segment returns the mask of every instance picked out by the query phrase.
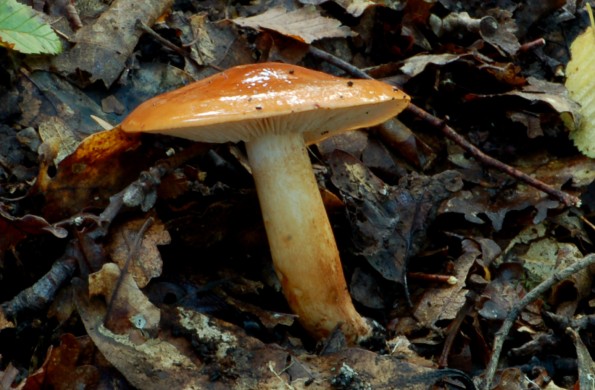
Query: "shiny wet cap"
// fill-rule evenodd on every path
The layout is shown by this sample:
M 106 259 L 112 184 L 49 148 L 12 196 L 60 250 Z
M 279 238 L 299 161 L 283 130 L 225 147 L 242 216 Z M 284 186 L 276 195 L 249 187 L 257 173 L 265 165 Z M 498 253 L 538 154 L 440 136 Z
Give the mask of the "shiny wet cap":
M 306 142 L 313 143 L 337 133 L 382 123 L 402 111 L 408 104 L 409 96 L 392 86 L 375 80 L 346 79 L 294 65 L 279 63 L 260 63 L 234 67 L 176 90 L 155 97 L 138 106 L 121 124 L 121 129 L 127 132 L 152 132 L 176 136 L 196 141 L 216 143 L 249 141 L 260 135 L 270 133 L 281 134 L 289 132 L 302 132 Z

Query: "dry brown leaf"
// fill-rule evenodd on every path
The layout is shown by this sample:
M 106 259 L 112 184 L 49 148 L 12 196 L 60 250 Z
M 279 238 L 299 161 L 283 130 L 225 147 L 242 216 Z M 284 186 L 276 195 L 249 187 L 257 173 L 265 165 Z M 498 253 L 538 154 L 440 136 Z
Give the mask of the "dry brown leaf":
M 138 155 L 148 156 L 146 152 L 139 152 L 140 141 L 138 136 L 124 133 L 117 128 L 94 134 L 83 140 L 77 149 L 59 164 L 56 175 L 50 178 L 44 169 L 40 169 L 39 175 L 34 190 L 44 195 L 46 202 L 44 206 L 44 215 L 49 221 L 68 217 L 88 207 L 105 205 L 109 197 L 116 193 L 137 177 L 139 172 L 150 162 L 150 158 L 143 160 Z
M 105 306 L 98 300 L 91 301 L 87 298 L 83 288 L 79 287 L 80 291 L 75 296 L 77 307 L 86 330 L 96 346 L 110 363 L 120 371 L 133 386 L 140 389 L 197 389 L 202 387 L 197 386 L 200 376 L 196 366 L 191 359 L 184 355 L 173 345 L 163 340 L 150 340 L 140 344 L 134 342 L 128 334 L 115 334 L 103 325 L 103 319 L 105 315 Z
M 207 65 L 214 62 L 216 59 L 217 46 L 209 34 L 208 26 L 209 20 L 207 14 L 203 13 L 201 14 L 196 14 L 190 17 L 190 26 L 192 29 L 194 37 L 194 43 L 191 48 L 192 57 L 201 65 Z
M 78 138 L 65 122 L 58 117 L 51 117 L 46 121 L 42 122 L 39 127 L 39 135 L 42 140 L 49 148 L 51 152 L 54 164 L 58 164 L 65 158 L 76 150 L 80 140 Z
M 350 14 L 355 17 L 360 17 L 368 7 L 376 5 L 376 3 L 372 1 L 368 0 L 333 0 L 333 2 L 339 5 L 343 8 Z M 300 0 L 301 4 L 319 5 L 328 1 L 329 0 Z
M 69 74 L 87 72 L 90 76 L 91 83 L 101 79 L 108 88 L 120 76 L 143 31 L 136 27 L 137 19 L 151 26 L 157 18 L 168 10 L 173 5 L 173 0 L 161 1 L 144 1 L 141 6 L 135 2 L 123 0 L 116 0 L 111 5 L 94 23 L 89 24 L 78 30 L 74 38 L 75 46 L 71 49 L 54 59 L 54 66 L 61 72 Z
M 120 334 L 128 334 L 131 330 L 136 329 L 153 334 L 157 332 L 161 315 L 159 309 L 151 303 L 138 287 L 130 274 L 124 274 L 121 281 L 120 279 L 121 275 L 119 267 L 113 263 L 106 263 L 99 272 L 89 275 L 89 294 L 91 297 L 99 295 L 105 297 L 106 301 L 112 301 L 110 314 L 109 312 L 106 326 L 112 330 Z M 116 292 L 116 296 L 113 299 L 114 292 Z
M 569 327 L 565 332 L 572 337 L 571 338 L 574 343 L 576 350 L 579 376 L 579 380 L 577 388 L 582 389 L 588 389 L 593 387 L 593 378 L 595 374 L 595 363 L 592 358 L 588 347 L 584 343 L 579 333 L 575 330 Z
M 36 372 L 29 376 L 24 384 L 24 389 L 31 390 L 41 388 L 68 389 L 77 388 L 97 388 L 100 378 L 100 374 L 98 368 L 92 365 L 81 362 L 84 351 L 84 338 L 78 338 L 70 333 L 65 333 L 60 338 L 60 343 L 57 347 L 50 346 L 45 360 L 42 366 Z
M 413 56 L 403 61 L 403 65 L 401 67 L 401 71 L 411 77 L 413 77 L 421 73 L 430 64 L 441 66 L 454 62 L 464 57 L 464 55 L 445 53 L 443 54 L 421 54 Z
M 122 270 L 131 255 L 135 257 L 131 259 L 130 265 L 127 271 L 134 279 L 140 288 L 144 288 L 152 278 L 160 276 L 163 264 L 160 253 L 156 246 L 170 244 L 171 238 L 161 221 L 157 220 L 149 227 L 142 238 L 142 242 L 137 251 L 134 247 L 138 235 L 145 221 L 144 217 L 139 219 L 131 220 L 113 229 L 107 248 L 111 256 L 112 261 L 116 262 Z
M 289 11 L 281 7 L 275 7 L 261 14 L 250 17 L 242 17 L 231 20 L 235 23 L 243 27 L 249 27 L 255 29 L 261 28 L 275 31 L 279 33 L 309 44 L 317 40 L 325 38 L 336 38 L 353 36 L 356 34 L 346 26 L 342 26 L 340 21 L 320 15 L 314 6 L 308 6 L 293 11 Z
M 198 348 L 193 348 L 194 353 L 199 354 L 198 358 L 187 356 L 181 350 L 190 351 L 180 344 L 184 339 L 168 339 L 167 332 L 162 332 L 158 339 L 136 344 L 127 336 L 112 333 L 101 324 L 106 309 L 99 300 L 89 301 L 82 291 L 75 295 L 78 309 L 87 331 L 100 351 L 126 378 L 135 387 L 145 389 L 181 388 L 190 389 L 292 389 L 337 389 L 343 381 L 352 387 L 381 389 L 404 388 L 413 390 L 426 388 L 441 375 L 429 367 L 417 366 L 402 360 L 357 348 L 347 348 L 337 353 L 320 356 L 290 353 L 275 344 L 267 345 L 255 338 L 249 336 L 240 328 L 197 312 L 179 308 L 175 314 L 179 335 L 189 337 Z
M 15 324 L 11 321 L 8 320 L 5 316 L 4 312 L 1 309 L 0 311 L 0 331 L 4 329 L 10 328 L 14 328 L 15 326 Z
M 507 95 L 514 95 L 519 96 L 531 101 L 541 101 L 548 104 L 559 113 L 568 112 L 573 114 L 577 117 L 576 112 L 579 111 L 579 105 L 575 102 L 571 100 L 565 87 L 559 84 L 535 78 L 536 77 L 527 77 L 528 86 L 523 87 L 521 91 L 513 91 L 504 94 Z
M 455 264 L 454 275 L 458 281 L 454 286 L 444 286 L 424 289 L 424 294 L 416 306 L 414 316 L 425 326 L 430 327 L 434 326 L 435 322 L 441 320 L 451 320 L 455 318 L 459 310 L 465 303 L 465 296 L 468 290 L 465 288 L 465 281 L 471 267 L 479 256 L 481 256 L 481 250 L 478 245 L 470 240 L 466 240 L 463 244 L 464 252 L 454 263 Z

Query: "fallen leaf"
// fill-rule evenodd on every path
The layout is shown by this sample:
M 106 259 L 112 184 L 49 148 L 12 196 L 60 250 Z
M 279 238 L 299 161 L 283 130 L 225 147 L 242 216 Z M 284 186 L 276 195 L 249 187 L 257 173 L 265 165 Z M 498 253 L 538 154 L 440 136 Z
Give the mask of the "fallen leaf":
M 127 273 L 122 275 L 118 266 L 113 263 L 106 263 L 101 270 L 89 275 L 89 294 L 91 297 L 98 296 L 103 296 L 107 302 L 110 302 L 110 311 L 105 321 L 105 326 L 116 333 L 121 334 L 129 334 L 132 330 L 139 329 L 143 334 L 156 335 L 161 315 L 159 309 L 151 303 L 138 287 L 131 275 Z
M 232 19 L 233 22 L 243 27 L 249 27 L 255 29 L 261 28 L 275 31 L 283 35 L 285 35 L 306 43 L 311 43 L 317 40 L 325 38 L 334 38 L 354 36 L 356 34 L 346 26 L 342 26 L 340 21 L 330 18 L 322 16 L 313 6 L 307 6 L 293 11 L 289 11 L 281 7 L 272 8 L 261 14 L 250 17 L 243 17 Z
M 101 324 L 106 309 L 99 300 L 89 301 L 82 288 L 75 296 L 78 309 L 87 331 L 100 351 L 126 378 L 135 387 L 145 389 L 181 388 L 194 389 L 232 389 L 236 390 L 293 388 L 334 389 L 342 383 L 356 383 L 365 388 L 406 388 L 412 390 L 424 389 L 449 374 L 427 367 L 414 365 L 403 360 L 381 355 L 359 348 L 348 348 L 335 353 L 318 356 L 287 351 L 276 344 L 265 344 L 259 340 L 249 336 L 240 328 L 197 312 L 181 308 L 176 309 L 172 314 L 172 325 L 176 326 L 177 339 L 170 339 L 164 331 L 157 339 L 137 344 L 125 335 L 114 334 Z M 181 344 L 186 337 L 186 346 Z
M 0 46 L 6 47 L 27 54 L 59 54 L 62 50 L 62 45 L 59 38 L 50 25 L 43 20 L 38 13 L 29 6 L 13 0 L 0 1 L 0 15 L 2 15 L 0 22 Z
M 497 28 L 494 30 L 490 30 L 490 33 L 481 35 L 483 39 L 494 47 L 504 56 L 511 57 L 515 55 L 521 46 L 515 33 L 517 30 L 517 25 L 512 13 L 509 11 L 501 9 L 492 9 L 488 14 L 494 17 L 498 22 Z
M 532 77 L 527 77 L 528 84 L 519 91 L 512 91 L 503 94 L 506 95 L 518 96 L 533 102 L 542 102 L 549 105 L 559 113 L 568 113 L 578 118 L 579 105 L 570 98 L 568 92 L 565 87 L 560 84 L 539 79 Z
M 570 48 L 572 60 L 567 64 L 566 71 L 567 78 L 565 84 L 572 98 L 581 105 L 579 111 L 581 115 L 580 122 L 570 126 L 571 131 L 570 136 L 579 150 L 587 156 L 595 159 L 595 105 L 592 99 L 593 90 L 595 87 L 595 83 L 593 79 L 593 58 L 592 54 L 595 47 L 595 34 L 594 27 L 589 27 L 573 41 Z
M 103 12 L 99 18 L 92 23 L 85 25 L 77 31 L 73 39 L 75 46 L 54 59 L 53 64 L 59 72 L 69 74 L 80 74 L 85 71 L 89 76 L 90 83 L 100 80 L 108 87 L 116 81 L 126 66 L 126 62 L 132 53 L 143 31 L 137 28 L 137 19 L 148 25 L 152 25 L 158 17 L 167 11 L 173 5 L 173 0 L 144 2 L 143 6 L 123 0 L 115 0 L 107 11 Z
M 595 363 L 592 358 L 589 350 L 583 341 L 580 334 L 575 330 L 571 328 L 567 328 L 567 334 L 569 334 L 575 346 L 577 357 L 579 378 L 578 389 L 587 389 L 593 386 L 593 378 L 595 375 Z
M 29 390 L 47 388 L 54 388 L 58 389 L 75 388 L 79 386 L 90 388 L 96 388 L 98 385 L 100 374 L 96 366 L 85 364 L 79 364 L 82 351 L 82 347 L 76 337 L 70 333 L 65 333 L 60 338 L 60 345 L 50 348 L 43 364 L 38 370 L 27 378 L 22 389 Z
M 110 238 L 107 246 L 111 259 L 123 269 L 125 264 L 130 260 L 130 265 L 127 270 L 133 277 L 135 281 L 140 288 L 144 288 L 152 278 L 160 276 L 163 264 L 158 246 L 169 244 L 171 240 L 170 236 L 164 225 L 159 220 L 155 220 L 144 234 L 138 248 L 134 248 L 138 238 L 139 232 L 146 221 L 146 217 L 127 221 L 124 223 L 115 227 L 110 230 Z
M 467 239 L 462 242 L 463 252 L 454 262 L 455 266 L 453 275 L 459 280 L 456 285 L 452 286 L 448 285 L 436 287 L 425 288 L 422 296 L 416 304 L 414 311 L 414 316 L 426 327 L 433 327 L 438 320 L 450 320 L 454 319 L 466 300 L 465 296 L 468 291 L 465 287 L 465 282 L 467 278 L 469 271 L 478 258 L 482 255 L 481 249 L 477 243 Z
M 10 249 L 15 247 L 22 240 L 30 235 L 47 234 L 51 234 L 58 238 L 66 238 L 69 232 L 64 228 L 52 225 L 42 217 L 33 215 L 27 215 L 20 217 L 13 217 L 0 206 L 0 260 L 2 260 L 4 254 Z
M 411 77 L 413 77 L 424 71 L 427 66 L 431 64 L 441 66 L 454 62 L 464 57 L 465 55 L 445 53 L 443 54 L 419 54 L 408 58 L 403 61 L 403 65 L 400 68 L 402 72 Z
M 59 117 L 52 117 L 40 124 L 38 131 L 41 139 L 51 152 L 51 156 L 55 165 L 58 165 L 62 160 L 75 151 L 79 143 L 78 137 L 72 131 Z
M 385 278 L 406 287 L 406 269 L 409 258 L 418 252 L 421 241 L 425 236 L 426 227 L 434 217 L 439 203 L 460 189 L 462 184 L 460 175 L 454 171 L 446 171 L 433 177 L 412 174 L 401 179 L 398 186 L 392 187 L 387 185 L 374 175 L 358 160 L 346 153 L 337 150 L 330 155 L 328 159 L 332 174 L 331 181 L 340 191 L 345 201 L 352 226 L 355 246 L 360 255 L 364 256 L 372 267 Z
M 38 179 L 33 190 L 43 195 L 46 199 L 43 215 L 50 220 L 54 220 L 66 218 L 89 207 L 98 207 L 107 204 L 108 199 L 138 177 L 139 172 L 150 163 L 151 159 L 146 153 L 140 150 L 140 138 L 135 135 L 126 134 L 117 128 L 94 134 L 84 139 L 75 151 L 64 159 L 58 166 L 55 176 L 49 177 L 45 169 L 40 169 Z
M 134 341 L 130 335 L 113 333 L 102 324 L 106 313 L 104 305 L 99 300 L 89 301 L 85 289 L 81 287 L 75 296 L 77 308 L 88 334 L 98 349 L 113 366 L 120 371 L 133 386 L 142 389 L 162 389 L 166 388 L 179 389 L 201 388 L 199 385 L 200 371 L 190 358 L 182 354 L 174 345 L 163 340 L 150 340 L 140 344 Z
M 546 195 L 531 187 L 524 186 L 516 191 L 502 191 L 497 193 L 497 196 L 492 196 L 484 190 L 476 189 L 468 191 L 461 191 L 441 205 L 440 209 L 440 213 L 446 213 L 451 212 L 463 214 L 467 221 L 478 224 L 482 224 L 486 222 L 479 215 L 485 215 L 491 223 L 495 230 L 499 231 L 502 229 L 506 215 L 510 212 L 523 210 L 532 206 L 536 208 L 537 212 L 533 219 L 533 223 L 538 223 L 544 220 L 547 216 L 547 211 L 558 207 L 559 203 L 554 200 L 550 200 Z
M 376 2 L 368 0 L 332 0 L 332 2 L 337 4 L 341 6 L 348 13 L 355 17 L 360 17 L 367 8 L 377 5 Z M 305 4 L 315 5 L 319 5 L 325 3 L 330 0 L 300 0 L 300 3 Z

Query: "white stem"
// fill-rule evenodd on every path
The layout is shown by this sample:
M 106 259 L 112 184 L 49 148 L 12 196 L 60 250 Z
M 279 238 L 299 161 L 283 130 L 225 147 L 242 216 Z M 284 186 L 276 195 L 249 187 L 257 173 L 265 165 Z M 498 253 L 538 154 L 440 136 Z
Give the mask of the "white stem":
M 301 324 L 317 338 L 327 337 L 338 324 L 351 342 L 368 335 L 370 328 L 364 319 L 356 312 L 348 292 L 335 240 L 320 194 L 301 133 L 281 135 L 265 135 L 246 144 L 249 159 L 257 190 L 275 269 L 290 307 L 299 317 Z

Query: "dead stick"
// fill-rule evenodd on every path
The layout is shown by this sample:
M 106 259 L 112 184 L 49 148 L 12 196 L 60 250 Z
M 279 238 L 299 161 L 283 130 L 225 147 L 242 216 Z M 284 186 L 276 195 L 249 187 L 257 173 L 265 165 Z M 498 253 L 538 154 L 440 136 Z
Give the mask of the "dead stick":
M 486 368 L 484 380 L 480 388 L 486 390 L 490 390 L 494 375 L 497 369 L 499 359 L 503 346 L 505 340 L 517 317 L 526 306 L 537 299 L 543 294 L 557 283 L 582 270 L 595 263 L 595 254 L 590 254 L 568 267 L 556 272 L 524 296 L 509 312 L 501 327 L 497 332 L 494 341 L 491 358 L 487 368 Z
M 565 192 L 558 190 L 551 186 L 531 176 L 486 154 L 465 139 L 443 121 L 437 118 L 413 104 L 409 104 L 406 110 L 438 129 L 447 137 L 463 148 L 476 159 L 485 165 L 490 166 L 499 170 L 518 180 L 523 181 L 535 188 L 546 193 L 559 200 L 567 206 L 580 206 L 581 202 L 579 198 Z
M 71 256 L 70 250 L 67 250 L 65 254 L 53 264 L 50 270 L 31 286 L 22 291 L 9 301 L 5 302 L 0 305 L 0 318 L 4 313 L 4 317 L 11 320 L 16 318 L 20 314 L 27 312 L 33 312 L 41 310 L 46 307 L 53 301 L 58 290 L 62 286 L 73 276 L 77 268 L 77 260 Z
M 443 121 L 434 116 L 413 104 L 409 104 L 407 110 L 418 117 L 435 127 L 441 130 L 444 135 L 462 147 L 469 153 L 479 161 L 485 165 L 498 169 L 516 179 L 524 182 L 558 199 L 567 206 L 580 206 L 581 202 L 579 198 L 562 191 L 558 190 L 547 184 L 526 174 L 519 170 L 492 157 L 484 153 L 460 135 Z M 311 46 L 310 45 L 309 52 L 316 57 L 326 61 L 344 70 L 357 77 L 371 79 L 371 77 L 358 68 L 331 54 Z

